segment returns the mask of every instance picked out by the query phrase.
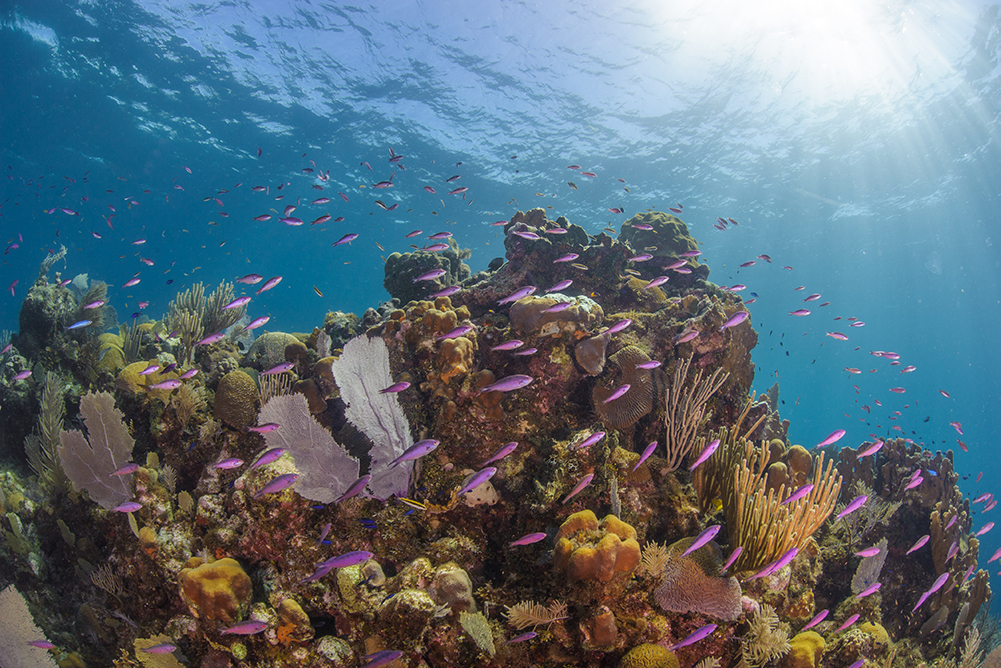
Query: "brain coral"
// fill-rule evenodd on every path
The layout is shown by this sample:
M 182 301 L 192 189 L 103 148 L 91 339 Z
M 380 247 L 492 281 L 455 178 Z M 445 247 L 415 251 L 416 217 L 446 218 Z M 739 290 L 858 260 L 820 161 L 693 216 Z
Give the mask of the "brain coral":
M 624 429 L 650 413 L 653 408 L 653 389 L 652 370 L 637 368 L 638 364 L 650 361 L 650 357 L 640 349 L 634 346 L 626 346 L 611 356 L 608 361 L 617 371 L 614 381 L 608 386 L 597 384 L 592 391 L 592 395 L 595 411 L 607 428 L 619 430 Z M 604 403 L 614 390 L 622 384 L 628 384 L 630 387 L 626 394 L 608 403 Z
M 241 429 L 251 425 L 255 422 L 257 415 L 257 388 L 253 379 L 243 371 L 235 370 L 225 375 L 220 381 L 216 391 L 214 410 L 215 417 L 232 427 Z
M 242 615 L 243 609 L 249 604 L 252 593 L 252 586 L 250 578 L 236 560 L 229 558 L 220 559 L 211 563 L 203 563 L 202 559 L 196 557 L 189 560 L 181 571 L 179 577 L 181 592 L 192 614 L 196 617 L 208 620 L 219 620 L 227 624 L 231 624 Z
M 558 570 L 566 571 L 570 580 L 596 580 L 609 583 L 618 573 L 631 573 L 640 562 L 640 551 L 634 528 L 612 515 L 606 516 L 599 524 L 592 510 L 584 510 L 570 516 L 561 526 L 557 534 L 554 555 L 554 563 Z
M 721 561 L 720 547 L 712 541 L 684 558 L 680 556 L 691 543 L 692 538 L 686 538 L 671 545 L 668 549 L 669 557 L 665 564 L 661 584 L 654 593 L 655 600 L 664 610 L 682 613 L 695 612 L 727 621 L 736 620 L 742 613 L 741 598 L 742 592 L 739 582 L 733 577 L 726 578 L 718 577 Z
M 680 662 L 671 651 L 659 645 L 651 644 L 642 644 L 631 649 L 619 662 L 618 668 L 678 668 Z

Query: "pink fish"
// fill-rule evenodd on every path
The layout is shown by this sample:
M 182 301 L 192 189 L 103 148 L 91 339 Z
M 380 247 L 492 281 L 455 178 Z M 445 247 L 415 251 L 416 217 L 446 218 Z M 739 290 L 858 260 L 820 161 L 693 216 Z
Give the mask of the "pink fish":
M 217 332 L 207 336 L 194 344 L 197 346 L 206 345 L 210 345 L 218 342 L 225 338 L 225 332 Z
M 669 648 L 672 652 L 678 649 L 695 643 L 711 635 L 717 628 L 717 624 L 709 624 L 700 628 L 685 638 L 685 639 Z
M 513 452 L 518 447 L 518 442 L 509 442 L 493 453 L 490 458 L 483 463 L 483 467 L 494 462 L 502 459 Z
M 270 319 L 270 316 L 262 316 L 251 321 L 245 328 L 245 330 L 249 331 L 260 327 L 267 323 Z
M 922 476 L 918 475 L 911 480 L 905 487 L 905 491 L 917 487 L 923 483 L 924 479 Z
M 467 325 L 461 325 L 438 337 L 437 338 L 438 341 L 458 338 L 470 332 L 474 331 L 475 327 Z
M 16 374 L 12 379 L 16 381 L 21 381 L 25 380 L 30 377 L 32 373 L 31 370 L 22 370 Z
M 697 330 L 688 330 L 690 331 L 683 332 L 676 337 L 674 341 L 675 344 L 679 344 L 687 342 L 692 340 L 699 336 L 700 332 Z
M 340 503 L 361 493 L 367 485 L 371 478 L 371 475 L 364 475 L 352 484 L 339 498 L 335 500 L 335 503 Z
M 884 445 L 884 441 L 878 441 L 858 454 L 859 459 L 872 455 L 878 452 Z
M 244 306 L 251 301 L 252 298 L 248 296 L 243 296 L 235 299 L 230 302 L 221 308 L 222 310 L 235 309 Z
M 512 233 L 518 236 L 527 240 L 538 240 L 542 238 L 536 233 L 529 231 L 516 231 Z
M 594 477 L 594 473 L 589 473 L 580 480 L 567 496 L 565 496 L 561 502 L 563 505 L 590 484 Z
M 259 434 L 270 433 L 276 431 L 280 429 L 281 425 L 274 423 L 267 423 L 260 425 L 247 427 L 246 432 L 261 433 Z
M 142 504 L 135 501 L 128 501 L 109 509 L 116 512 L 128 513 L 137 511 L 142 508 Z
M 237 468 L 243 465 L 243 460 L 236 458 L 227 458 L 209 466 L 210 469 L 223 469 L 227 470 Z
M 566 279 L 555 284 L 545 292 L 557 292 L 571 286 L 574 281 L 570 279 Z
M 583 449 L 599 442 L 606 436 L 606 432 L 602 431 L 599 431 L 592 434 L 582 441 L 572 446 L 571 445 L 571 450 Z
M 842 438 L 847 432 L 843 429 L 839 429 L 834 431 L 827 437 L 817 445 L 816 444 L 815 449 L 818 448 L 833 444 Z
M 252 273 L 244 276 L 235 280 L 238 283 L 253 285 L 259 282 L 264 278 L 260 274 Z
M 864 589 L 864 590 L 855 596 L 856 599 L 861 599 L 873 594 L 881 588 L 881 583 L 877 582 Z
M 806 309 L 798 309 L 790 312 L 789 311 L 789 315 L 796 316 L 805 316 L 810 315 L 810 311 Z
M 848 339 L 847 335 L 839 332 L 826 332 L 826 336 L 836 339 L 836 340 L 847 341 Z
M 708 459 L 718 448 L 720 444 L 720 439 L 714 439 L 703 449 L 694 463 L 689 466 L 689 471 L 693 470 Z
M 446 250 L 449 248 L 449 244 L 442 242 L 437 243 L 429 245 L 421 249 L 426 252 L 438 252 Z
M 803 302 L 807 302 L 814 301 L 818 300 L 821 296 L 821 294 L 817 293 L 816 293 L 809 295 L 807 298 L 803 299 Z
M 259 295 L 266 291 L 270 290 L 280 283 L 283 277 L 281 276 L 276 276 L 267 280 L 261 288 L 257 290 L 255 294 Z
M 737 546 L 723 565 L 720 572 L 725 572 L 728 568 L 734 564 L 742 552 L 743 550 L 742 546 Z
M 435 189 L 431 186 L 424 186 L 424 190 L 432 194 L 436 194 L 436 193 Z
M 266 495 L 280 492 L 294 484 L 298 479 L 300 475 L 293 473 L 288 473 L 273 479 L 253 495 L 253 499 L 258 499 Z
M 463 481 L 461 488 L 457 493 L 457 496 L 461 496 L 475 489 L 491 479 L 497 472 L 497 468 L 493 467 L 486 467 L 470 475 Z
M 785 505 L 801 499 L 808 495 L 813 490 L 814 486 L 812 483 L 802 486 L 792 493 L 788 499 L 782 501 L 780 505 Z
M 947 572 L 938 576 L 938 577 L 934 582 L 929 590 L 922 594 L 917 603 L 912 610 L 912 614 L 933 594 L 941 588 L 949 578 L 950 574 L 951 573 Z
M 879 547 L 871 547 L 858 551 L 854 555 L 865 558 L 872 557 L 878 555 L 881 551 Z
M 943 390 L 939 389 L 938 392 L 943 396 L 946 398 L 951 398 L 949 393 Z
M 660 286 L 669 281 L 669 276 L 658 276 L 651 280 L 646 284 L 643 287 L 644 290 L 649 289 Z
M 516 349 L 522 346 L 523 342 L 519 340 L 509 340 L 491 348 L 492 351 L 507 351 Z
M 434 298 L 445 296 L 449 296 L 453 295 L 462 290 L 462 287 L 455 285 L 454 286 L 450 286 L 442 290 L 429 295 L 429 297 Z
M 177 379 L 169 379 L 167 380 L 150 385 L 147 389 L 152 390 L 173 390 L 179 388 L 183 383 Z
M 418 459 L 428 454 L 436 449 L 440 445 L 440 441 L 433 439 L 424 439 L 411 446 L 402 454 L 391 462 L 387 467 L 392 468 L 406 462 Z
M 905 556 L 908 555 L 924 546 L 930 539 L 930 535 L 926 534 L 917 540 L 909 550 L 905 554 Z
M 627 259 L 627 262 L 644 262 L 648 261 L 653 258 L 653 255 L 646 253 L 637 255 Z
M 614 324 L 607 330 L 602 334 L 609 335 L 614 334 L 619 332 L 625 329 L 631 325 L 633 321 L 630 319 L 622 319 Z
M 733 315 L 725 322 L 720 326 L 719 331 L 722 331 L 740 324 L 750 316 L 749 312 L 745 311 L 739 311 Z
M 144 648 L 140 651 L 151 654 L 169 654 L 177 650 L 177 646 L 172 643 L 160 643 Z
M 652 225 L 643 223 L 637 223 L 632 225 L 633 228 L 645 231 L 651 231 L 654 229 Z
M 829 612 L 826 608 L 819 613 L 809 622 L 803 627 L 803 631 L 807 630 L 815 626 L 821 622 L 825 619 Z
M 516 540 L 509 543 L 509 547 L 529 545 L 540 541 L 546 538 L 547 534 L 543 532 L 538 532 L 534 533 L 530 533 Z
M 629 391 L 631 386 L 628 384 L 624 384 L 612 391 L 611 395 L 602 402 L 603 404 L 607 404 L 615 400 L 620 398 L 624 395 Z
M 275 375 L 289 371 L 294 367 L 294 362 L 282 362 L 264 371 L 260 372 L 261 376 Z
M 34 640 L 30 641 L 27 641 L 27 644 L 34 647 L 48 650 L 57 648 L 54 644 L 47 640 Z
M 857 510 L 863 506 L 868 500 L 868 495 L 861 495 L 856 497 L 850 502 L 846 508 L 836 515 L 836 519 L 840 519 Z
M 568 302 L 558 302 L 552 306 L 547 308 L 542 311 L 544 313 L 556 313 L 561 312 L 570 308 L 574 305 L 573 302 L 566 301 Z
M 692 542 L 689 546 L 680 556 L 685 557 L 708 543 L 717 535 L 721 528 L 721 525 L 713 525 L 701 532 Z
M 579 258 L 579 254 L 573 253 L 569 253 L 562 256 L 554 261 L 554 263 L 560 263 L 571 262 Z
M 156 364 L 151 364 L 143 370 L 139 372 L 139 376 L 145 376 L 154 373 L 160 369 L 160 365 Z
M 180 377 L 180 379 L 185 380 L 192 378 L 199 373 L 199 369 L 193 368 L 184 372 Z
M 532 295 L 537 289 L 535 286 L 526 286 L 517 290 L 501 300 L 498 301 L 498 304 L 503 304 L 517 301 L 525 297 Z
M 360 667 L 362 668 L 379 668 L 400 659 L 404 653 L 397 650 L 382 650 L 364 656 L 363 659 L 367 662 Z
M 987 563 L 989 563 L 1000 558 L 1001 558 L 1001 548 L 997 549 L 990 558 Z
M 267 628 L 267 623 L 262 621 L 254 620 L 247 620 L 231 626 L 220 631 L 221 635 L 229 634 L 242 635 L 251 635 L 259 633 L 263 631 Z
M 636 464 L 634 466 L 632 470 L 634 472 L 650 457 L 655 450 L 658 444 L 656 440 L 647 445 Z
M 841 626 L 836 629 L 834 633 L 837 633 L 846 629 L 855 623 L 860 618 L 860 614 L 853 614 L 845 620 Z
M 412 279 L 412 283 L 416 283 L 422 281 L 428 281 L 435 280 L 447 274 L 447 270 L 441 268 L 437 268 Z
M 386 388 L 379 391 L 380 393 L 387 394 L 394 394 L 402 392 L 410 387 L 410 382 L 403 381 L 394 384 Z
M 280 458 L 286 453 L 286 449 L 281 447 L 276 447 L 267 450 L 258 457 L 251 465 L 248 470 L 252 470 L 272 463 Z
M 975 533 L 975 536 L 978 537 L 990 531 L 994 526 L 994 522 L 989 522 L 980 529 Z
M 350 244 L 353 240 L 357 239 L 359 235 L 356 233 L 348 233 L 343 235 L 340 239 L 332 244 L 334 247 L 346 244 Z
M 113 472 L 109 474 L 109 477 L 114 476 L 122 476 L 131 474 L 138 470 L 139 465 L 134 463 L 129 463 L 120 467 Z
M 956 421 L 948 423 L 961 435 L 965 435 L 962 429 L 961 423 L 957 421 Z
M 137 277 L 134 277 L 123 284 L 123 287 L 128 288 L 126 287 L 131 287 L 136 285 L 139 283 L 141 279 Z

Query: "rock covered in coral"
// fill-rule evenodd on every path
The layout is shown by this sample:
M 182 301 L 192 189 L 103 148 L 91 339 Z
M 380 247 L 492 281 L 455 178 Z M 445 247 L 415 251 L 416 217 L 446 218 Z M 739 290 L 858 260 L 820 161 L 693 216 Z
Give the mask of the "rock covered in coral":
M 247 427 L 255 423 L 257 416 L 257 399 L 258 395 L 256 383 L 246 372 L 236 370 L 227 374 L 221 379 L 217 388 L 214 406 L 215 417 L 230 426 L 239 429 Z
M 203 620 L 218 620 L 226 624 L 231 624 L 241 617 L 250 601 L 252 593 L 252 585 L 249 577 L 237 561 L 231 558 L 224 558 L 208 563 L 196 557 L 189 560 L 178 576 L 181 591 L 193 615 Z
M 401 304 L 424 299 L 445 287 L 459 283 L 470 277 L 471 269 L 462 261 L 469 258 L 470 251 L 458 248 L 454 239 L 448 239 L 449 247 L 440 253 L 420 250 L 410 253 L 392 253 L 386 260 L 384 286 L 391 296 Z M 428 279 L 420 279 L 436 270 L 443 272 L 439 277 Z
M 640 562 L 640 550 L 637 542 L 635 529 L 612 515 L 606 516 L 600 524 L 592 511 L 584 510 L 570 516 L 561 526 L 556 536 L 556 546 L 553 558 L 556 569 L 566 572 L 570 582 L 592 580 L 604 583 L 611 581 L 617 574 L 630 574 Z

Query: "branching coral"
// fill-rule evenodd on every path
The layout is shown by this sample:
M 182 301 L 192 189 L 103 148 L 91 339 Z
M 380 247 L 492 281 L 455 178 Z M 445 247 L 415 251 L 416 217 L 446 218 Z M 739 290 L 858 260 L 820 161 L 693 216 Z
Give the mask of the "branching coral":
M 699 369 L 691 379 L 687 379 L 692 357 L 678 364 L 666 398 L 666 457 L 668 470 L 676 470 L 695 443 L 696 434 L 705 416 L 707 402 L 728 378 L 730 374 L 718 368 L 708 379 L 704 379 L 704 369 Z

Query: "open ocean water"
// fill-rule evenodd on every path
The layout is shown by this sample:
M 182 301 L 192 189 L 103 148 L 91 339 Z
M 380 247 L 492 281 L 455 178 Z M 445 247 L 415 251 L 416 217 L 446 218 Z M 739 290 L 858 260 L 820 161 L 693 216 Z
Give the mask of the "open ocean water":
M 998 491 L 999 389 L 1001 150 L 999 130 L 1001 7 L 987 2 L 624 1 L 620 2 L 199 2 L 3 0 L 0 4 L 0 238 L 5 244 L 0 285 L 0 327 L 16 331 L 20 303 L 48 249 L 68 248 L 63 276 L 83 273 L 107 281 L 120 321 L 138 313 L 160 318 L 176 292 L 200 280 L 211 286 L 253 272 L 284 280 L 252 302 L 250 313 L 285 331 L 311 331 L 329 309 L 361 313 L 385 300 L 383 256 L 410 250 L 410 231 L 452 231 L 476 272 L 504 254 L 503 232 L 490 223 L 541 206 L 596 234 L 648 208 L 663 210 L 678 205 L 718 285 L 741 285 L 759 336 L 754 387 L 760 394 L 777 381 L 791 441 L 811 448 L 836 429 L 846 429 L 845 444 L 902 434 L 934 450 L 952 449 L 968 495 Z M 995 531 L 982 537 L 981 566 L 1001 542 Z M 304 226 L 278 222 L 290 202 Z M 898 366 L 870 351 L 899 353 Z M 359 236 L 349 244 L 331 245 L 348 232 Z M 717 217 L 738 221 L 717 230 Z

